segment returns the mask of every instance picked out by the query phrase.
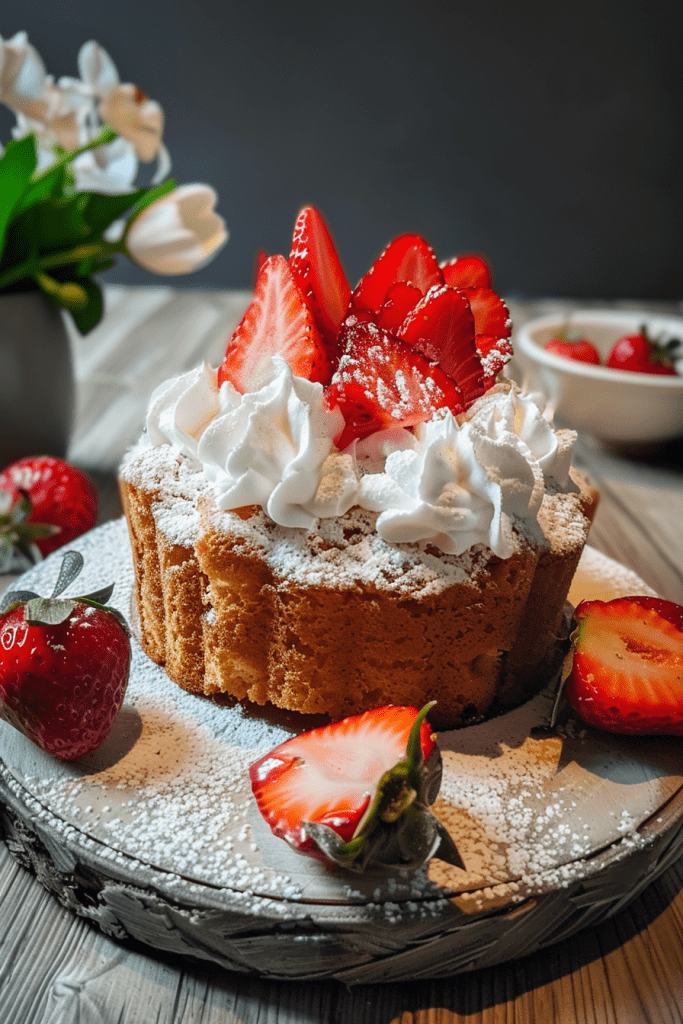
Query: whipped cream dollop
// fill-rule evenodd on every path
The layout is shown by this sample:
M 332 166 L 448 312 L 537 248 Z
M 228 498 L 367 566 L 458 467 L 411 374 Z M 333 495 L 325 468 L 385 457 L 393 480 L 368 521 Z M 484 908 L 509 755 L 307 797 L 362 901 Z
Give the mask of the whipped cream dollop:
M 378 432 L 339 453 L 333 443 L 345 424 L 340 409 L 326 406 L 321 385 L 295 376 L 282 357 L 273 356 L 271 375 L 258 391 L 241 395 L 228 381 L 217 387 L 216 371 L 205 365 L 162 384 L 152 395 L 147 417 L 147 434 L 152 445 L 170 444 L 201 465 L 221 510 L 257 504 L 280 526 L 312 529 L 317 519 L 340 516 L 355 505 L 378 513 L 377 532 L 386 542 L 435 545 L 447 553 L 461 554 L 480 542 L 504 559 L 514 551 L 513 523 L 537 516 L 548 478 L 564 489 L 575 489 L 569 477 L 574 434 L 567 431 L 558 435 L 546 419 L 539 400 L 509 384 L 496 385 L 458 419 L 447 409 L 410 431 L 398 428 Z

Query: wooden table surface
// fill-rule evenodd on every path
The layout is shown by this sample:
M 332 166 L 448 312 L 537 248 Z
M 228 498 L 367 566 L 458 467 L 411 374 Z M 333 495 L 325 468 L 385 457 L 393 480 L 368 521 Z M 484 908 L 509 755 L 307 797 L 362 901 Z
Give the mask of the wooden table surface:
M 604 1024 L 683 1024 L 683 860 L 679 860 L 635 901 L 607 922 L 529 957 L 447 980 L 346 988 L 336 983 L 289 983 L 231 974 L 116 942 L 60 906 L 32 875 L 18 866 L 0 842 L 0 1024 L 260 1024 Z M 247 293 L 114 287 L 107 291 L 107 316 L 88 338 L 73 337 L 78 383 L 78 409 L 69 459 L 89 471 L 99 487 L 101 521 L 121 515 L 114 475 L 123 451 L 139 437 L 148 395 L 156 384 L 205 358 L 214 365 L 248 298 Z M 683 604 L 683 437 L 644 459 L 604 452 L 588 438 L 580 438 L 575 459 L 599 487 L 602 497 L 589 542 L 595 547 L 634 570 L 662 596 Z M 607 305 L 541 300 L 509 302 L 516 326 L 534 316 L 578 305 Z M 610 306 L 679 313 L 677 306 L 629 302 Z

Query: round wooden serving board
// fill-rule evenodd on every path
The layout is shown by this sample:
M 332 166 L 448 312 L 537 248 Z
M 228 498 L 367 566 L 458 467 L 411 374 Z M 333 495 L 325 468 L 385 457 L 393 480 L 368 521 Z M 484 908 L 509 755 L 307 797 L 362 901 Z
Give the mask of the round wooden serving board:
M 361 876 L 328 870 L 273 837 L 261 819 L 251 794 L 246 767 L 262 752 L 320 720 L 197 698 L 177 688 L 135 643 L 127 700 L 102 748 L 77 762 L 64 763 L 50 757 L 0 721 L 0 829 L 10 849 L 68 908 L 97 922 L 106 933 L 237 970 L 278 978 L 336 978 L 351 984 L 445 976 L 526 954 L 614 913 L 680 856 L 683 845 L 683 763 L 679 738 L 618 738 L 592 731 L 566 715 L 554 733 L 538 732 L 549 717 L 553 696 L 548 690 L 524 706 L 481 725 L 439 734 L 445 777 L 435 809 L 453 835 L 466 866 L 464 871 L 434 860 L 421 872 L 371 872 Z M 83 552 L 87 567 L 70 591 L 83 594 L 116 580 L 113 604 L 129 615 L 133 576 L 125 524 L 122 520 L 101 527 L 71 546 Z M 585 551 L 569 600 L 648 592 L 641 579 L 590 549 Z M 61 562 L 59 552 L 21 578 L 17 587 L 50 593 Z

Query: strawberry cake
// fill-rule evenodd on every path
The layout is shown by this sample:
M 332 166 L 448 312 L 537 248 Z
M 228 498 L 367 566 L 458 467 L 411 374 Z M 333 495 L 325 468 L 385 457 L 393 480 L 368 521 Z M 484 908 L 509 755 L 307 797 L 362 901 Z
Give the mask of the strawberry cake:
M 439 263 L 429 245 L 418 235 L 403 235 L 390 244 L 352 292 L 327 229 L 317 210 L 308 207 L 298 215 L 290 255 L 261 258 L 252 302 L 228 342 L 224 362 L 216 369 L 205 365 L 162 384 L 151 397 L 144 434 L 121 464 L 120 482 L 135 567 L 139 630 L 144 650 L 183 689 L 339 718 L 387 703 L 417 706 L 436 699 L 429 721 L 440 728 L 462 724 L 524 699 L 546 682 L 562 658 L 566 596 L 586 539 L 597 495 L 571 465 L 574 433 L 554 430 L 537 401 L 498 375 L 511 355 L 509 312 L 493 289 L 487 264 L 474 255 Z

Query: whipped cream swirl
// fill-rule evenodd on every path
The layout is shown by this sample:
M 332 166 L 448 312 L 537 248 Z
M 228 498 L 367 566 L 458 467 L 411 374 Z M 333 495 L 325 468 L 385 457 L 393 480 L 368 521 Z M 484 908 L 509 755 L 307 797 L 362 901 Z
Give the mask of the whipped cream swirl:
M 341 516 L 354 505 L 379 513 L 376 532 L 387 542 L 438 546 L 443 552 L 460 554 L 477 544 L 488 545 L 497 556 L 507 559 L 514 550 L 512 524 L 537 515 L 549 477 L 561 488 L 574 489 L 569 473 L 574 435 L 568 431 L 558 436 L 546 420 L 538 400 L 506 384 L 498 385 L 477 401 L 465 415 L 456 419 L 447 409 L 411 431 L 396 428 L 376 433 L 339 453 L 332 441 L 344 428 L 341 411 L 326 407 L 322 386 L 294 376 L 284 359 L 274 356 L 270 378 L 258 391 L 242 395 L 227 381 L 217 388 L 216 371 L 205 365 L 167 382 L 153 393 L 147 417 L 147 432 L 152 445 L 170 444 L 200 464 L 213 489 L 219 509 L 230 509 L 259 504 L 279 526 L 311 529 L 319 518 Z

